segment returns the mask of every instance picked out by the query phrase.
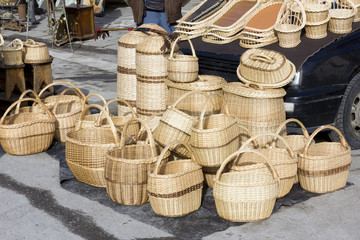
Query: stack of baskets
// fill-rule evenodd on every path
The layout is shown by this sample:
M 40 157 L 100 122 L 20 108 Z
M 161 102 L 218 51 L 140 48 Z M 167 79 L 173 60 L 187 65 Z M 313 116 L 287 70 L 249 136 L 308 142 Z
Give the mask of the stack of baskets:
M 306 37 L 313 39 L 318 39 L 325 38 L 327 35 L 327 26 L 330 19 L 329 10 L 331 8 L 331 4 L 329 0 L 324 1 L 322 0 L 304 0 L 303 3 L 306 15 L 306 20 L 305 31 Z
M 330 32 L 338 34 L 342 34 L 351 32 L 352 28 L 352 23 L 354 20 L 355 16 L 357 12 L 357 8 L 353 2 L 349 0 L 334 0 L 336 1 L 332 1 L 331 9 L 329 11 L 330 20 L 329 22 L 328 29 Z

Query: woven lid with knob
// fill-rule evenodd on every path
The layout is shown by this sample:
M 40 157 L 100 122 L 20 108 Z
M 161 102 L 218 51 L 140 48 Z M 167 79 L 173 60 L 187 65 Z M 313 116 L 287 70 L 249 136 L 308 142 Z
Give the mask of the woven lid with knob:
M 226 83 L 223 87 L 224 94 L 225 93 L 229 93 L 240 96 L 244 97 L 253 98 L 267 98 L 269 99 L 274 98 L 278 98 L 282 97 L 286 95 L 286 91 L 282 88 L 270 89 L 264 89 L 258 86 L 251 87 L 251 85 L 247 86 L 241 83 L 237 82 L 232 82 L 230 83 Z

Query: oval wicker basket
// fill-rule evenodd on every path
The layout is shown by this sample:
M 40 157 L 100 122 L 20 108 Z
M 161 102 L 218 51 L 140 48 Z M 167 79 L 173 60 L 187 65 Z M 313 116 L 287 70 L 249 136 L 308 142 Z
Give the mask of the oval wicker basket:
M 351 161 L 351 149 L 348 145 L 345 139 L 339 130 L 333 126 L 325 125 L 317 129 L 312 133 L 307 142 L 302 153 L 299 154 L 298 173 L 300 186 L 307 191 L 317 193 L 325 193 L 335 191 L 345 187 L 350 169 Z M 334 130 L 339 136 L 341 142 L 329 142 L 311 143 L 314 137 L 322 130 Z
M 225 220 L 236 222 L 250 222 L 263 220 L 269 218 L 275 205 L 277 194 L 278 196 L 279 179 L 275 169 L 264 155 L 254 150 L 247 149 L 245 150 L 238 150 L 226 158 L 217 172 L 214 181 L 213 194 L 218 215 Z M 244 171 L 239 167 L 239 171 L 223 173 L 223 170 L 227 164 L 235 158 L 241 157 L 240 155 L 246 153 L 253 153 L 258 155 L 258 157 L 253 159 L 256 163 L 265 163 L 270 172 L 252 171 Z
M 254 83 L 260 86 L 268 88 L 279 88 L 287 84 L 292 81 L 295 75 L 296 71 L 294 64 L 287 59 L 284 55 L 276 51 L 264 49 L 256 48 L 258 49 L 250 49 L 244 52 L 240 58 L 240 63 L 237 69 L 237 75 L 242 82 L 251 84 Z
M 201 204 L 202 192 L 204 177 L 202 171 L 201 166 L 197 164 L 193 154 L 189 145 L 180 141 L 175 141 L 166 146 L 158 158 L 154 171 L 149 174 L 148 183 L 148 192 L 151 206 L 154 212 L 158 215 L 169 217 L 179 217 L 184 216 L 199 209 Z M 169 148 L 173 148 L 181 144 L 191 153 L 191 159 L 180 159 L 166 163 L 161 166 L 163 158 Z
M 195 81 L 198 76 L 199 67 L 198 63 L 198 59 L 196 55 L 195 50 L 191 41 L 188 37 L 187 39 L 189 43 L 193 55 L 174 54 L 174 49 L 181 37 L 178 37 L 172 44 L 169 58 L 168 59 L 168 63 L 167 67 L 169 80 L 176 82 L 186 83 Z
M 25 98 L 15 101 L 6 111 L 0 121 L 0 143 L 3 149 L 8 153 L 14 155 L 26 155 L 38 153 L 47 150 L 51 144 L 54 137 L 55 129 L 55 123 L 56 119 L 53 115 L 39 99 L 33 98 Z M 33 101 L 43 109 L 43 112 L 36 111 L 32 112 L 20 110 L 11 115 L 7 116 L 13 108 L 25 101 Z
M 11 43 L 6 46 L 3 46 L 1 49 L 3 56 L 5 65 L 22 65 L 23 63 L 22 51 L 23 47 L 23 42 L 19 39 L 14 39 Z
M 31 39 L 27 39 L 24 44 L 24 49 L 23 47 L 24 55 L 24 62 L 28 64 L 34 64 L 50 62 L 52 61 L 52 57 L 49 55 L 49 51 L 47 46 L 45 43 L 39 42 L 35 42 L 35 41 Z

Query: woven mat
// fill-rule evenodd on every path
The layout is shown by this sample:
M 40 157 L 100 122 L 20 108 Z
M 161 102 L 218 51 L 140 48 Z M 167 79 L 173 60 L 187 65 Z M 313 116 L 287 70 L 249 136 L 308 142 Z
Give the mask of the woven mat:
M 65 143 L 56 143 L 46 152 L 60 162 L 60 183 L 63 188 L 69 191 L 83 196 L 113 209 L 113 210 L 122 214 L 126 214 L 139 221 L 147 224 L 151 223 L 151 225 L 182 239 L 199 239 L 219 231 L 223 231 L 232 226 L 239 226 L 246 223 L 234 223 L 221 219 L 217 214 L 212 189 L 205 187 L 203 194 L 203 200 L 200 210 L 181 218 L 169 218 L 157 216 L 153 211 L 149 203 L 138 206 L 127 206 L 114 203 L 108 196 L 105 188 L 99 188 L 91 186 L 76 180 L 66 164 L 65 157 Z M 312 197 L 320 195 L 308 192 L 300 188 L 299 184 L 296 183 L 289 194 L 282 198 L 277 200 L 273 213 L 274 213 L 282 206 L 290 206 L 307 200 Z M 352 185 L 350 182 L 347 186 Z

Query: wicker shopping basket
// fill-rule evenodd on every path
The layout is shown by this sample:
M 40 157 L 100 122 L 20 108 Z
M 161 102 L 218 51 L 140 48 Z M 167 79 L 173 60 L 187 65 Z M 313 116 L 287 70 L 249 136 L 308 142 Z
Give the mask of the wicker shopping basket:
M 98 105 L 88 105 L 82 112 L 79 123 L 74 130 L 69 132 L 66 137 L 66 143 L 65 147 L 66 161 L 70 169 L 73 173 L 77 180 L 98 187 L 105 187 L 104 169 L 106 160 L 106 153 L 111 149 L 120 145 L 120 137 L 110 117 L 104 108 Z M 110 127 L 102 127 L 102 125 L 85 128 L 81 127 L 86 113 L 91 108 L 98 108 L 104 115 L 106 117 Z
M 46 44 L 41 42 L 35 42 L 35 41 L 31 39 L 27 39 L 24 44 L 24 49 L 23 47 L 24 55 L 24 62 L 28 64 L 38 64 L 42 63 L 51 62 L 52 58 L 50 57 L 48 48 Z
M 201 204 L 202 192 L 204 178 L 201 166 L 197 164 L 193 154 L 191 154 L 191 159 L 179 159 L 175 161 L 171 161 L 161 166 L 161 163 L 166 153 L 169 149 L 181 144 L 192 153 L 190 146 L 184 142 L 178 141 L 174 141 L 165 147 L 159 157 L 155 168 L 153 172 L 149 174 L 148 183 L 148 192 L 151 206 L 154 212 L 158 215 L 170 217 L 179 217 L 184 216 L 199 209 Z
M 33 98 L 23 98 L 13 103 L 5 112 L 0 121 L 0 142 L 2 147 L 7 153 L 15 155 L 25 155 L 38 153 L 47 150 L 51 144 L 54 137 L 55 129 L 55 123 L 56 119 L 53 115 L 39 99 Z M 36 111 L 32 112 L 20 110 L 11 115 L 7 116 L 13 108 L 25 101 L 32 101 L 37 103 L 40 107 L 44 109 L 44 112 L 40 112 Z
M 240 145 L 240 129 L 238 125 L 237 120 L 234 116 L 231 116 L 223 96 L 216 93 L 215 95 L 209 96 L 207 101 L 204 106 L 198 123 L 191 128 L 191 137 L 190 141 L 192 149 L 197 161 L 201 166 L 210 167 L 215 167 L 220 166 L 223 160 L 232 153 L 239 149 Z M 224 113 L 214 114 L 204 117 L 208 103 L 215 97 L 219 97 L 223 101 Z
M 302 153 L 299 154 L 298 173 L 299 181 L 302 188 L 310 192 L 321 193 L 331 192 L 345 187 L 349 172 L 351 161 L 351 149 L 348 145 L 345 139 L 339 130 L 333 126 L 325 125 L 317 129 L 312 133 L 307 142 Z M 340 142 L 329 142 L 311 143 L 315 136 L 322 130 L 333 130 L 340 136 Z
M 138 205 L 146 203 L 148 199 L 147 189 L 148 173 L 153 170 L 161 151 L 160 147 L 155 145 L 155 144 L 151 131 L 147 125 L 143 120 L 134 118 L 128 121 L 123 128 L 124 130 L 121 137 L 120 146 L 112 149 L 106 154 L 107 160 L 105 166 L 105 173 L 106 189 L 109 196 L 116 203 L 127 205 Z M 141 123 L 147 133 L 147 141 L 129 145 L 125 145 L 125 141 L 128 129 L 134 123 Z
M 23 63 L 22 52 L 23 46 L 23 42 L 19 39 L 14 39 L 11 43 L 6 46 L 3 46 L 1 49 L 3 56 L 5 65 L 22 65 Z
M 273 210 L 276 200 L 278 194 L 279 180 L 277 173 L 273 166 L 269 162 L 266 156 L 254 150 L 248 149 L 235 152 L 226 158 L 217 172 L 214 181 L 213 194 L 218 215 L 225 220 L 236 222 L 250 222 L 263 220 L 269 218 Z M 240 157 L 239 162 L 240 163 L 243 155 L 248 153 L 253 153 L 257 155 L 257 158 L 252 158 L 253 162 L 266 164 L 267 169 L 271 172 L 253 171 L 246 171 L 239 168 L 239 171 L 222 173 L 225 167 L 230 161 Z

